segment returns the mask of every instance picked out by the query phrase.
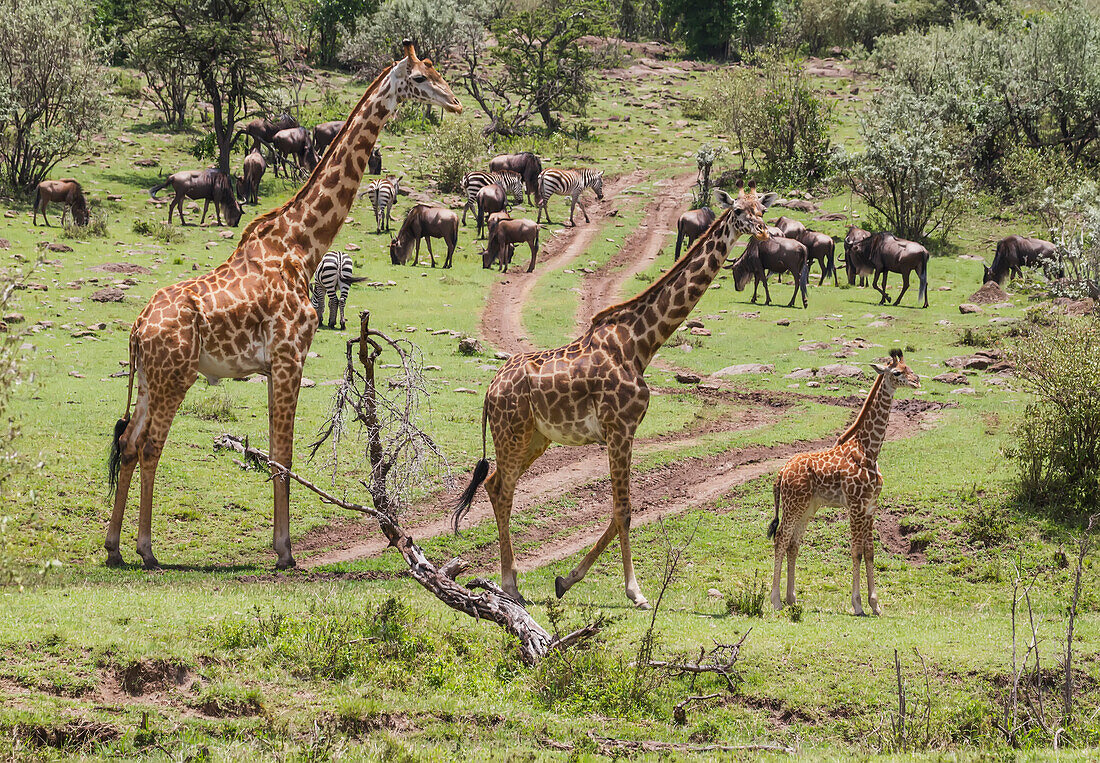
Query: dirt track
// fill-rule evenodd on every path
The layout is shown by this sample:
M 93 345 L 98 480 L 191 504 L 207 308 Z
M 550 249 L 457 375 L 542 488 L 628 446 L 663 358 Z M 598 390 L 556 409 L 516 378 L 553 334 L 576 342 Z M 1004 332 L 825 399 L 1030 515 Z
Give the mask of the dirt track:
M 568 530 L 563 532 L 561 516 L 527 517 L 531 524 L 514 535 L 519 569 L 531 570 L 589 548 L 601 534 L 612 513 L 605 452 L 598 445 L 579 447 L 554 446 L 529 469 L 517 486 L 514 516 L 523 516 L 526 508 L 567 496 L 577 508 L 568 515 Z M 776 470 L 792 454 L 832 444 L 831 438 L 772 447 L 750 447 L 693 459 L 635 474 L 632 483 L 633 523 L 634 527 L 695 508 L 711 505 L 740 485 Z M 597 236 L 610 211 L 618 207 L 620 194 L 645 179 L 646 173 L 640 171 L 612 180 L 606 187 L 605 199 L 588 209 L 593 222 L 563 231 L 547 243 L 534 273 L 510 273 L 492 288 L 481 322 L 481 336 L 497 348 L 511 353 L 533 350 L 523 326 L 523 310 L 539 277 L 576 261 Z M 578 329 L 585 327 L 596 312 L 626 296 L 621 292 L 634 275 L 648 268 L 664 247 L 670 263 L 677 219 L 694 178 L 688 175 L 658 183 L 657 193 L 648 202 L 643 222 L 626 240 L 621 250 L 608 263 L 582 279 L 576 318 Z M 716 393 L 728 403 L 748 404 L 747 413 L 676 433 L 636 443 L 637 456 L 686 447 L 698 441 L 702 433 L 742 431 L 766 426 L 780 419 L 788 407 L 810 396 L 769 393 L 744 393 L 727 389 Z M 312 533 L 297 546 L 298 550 L 327 549 L 305 560 L 306 568 L 381 554 L 387 546 L 372 523 L 346 522 Z M 449 507 L 454 495 L 440 495 L 408 512 L 403 522 L 416 540 L 451 532 Z M 897 406 L 887 435 L 890 440 L 908 436 L 935 420 L 936 406 L 915 405 Z M 493 571 L 496 564 L 496 545 L 494 541 L 473 551 L 470 560 L 478 569 Z M 480 491 L 464 524 L 469 527 L 493 517 L 485 491 Z M 862 399 L 813 396 L 814 401 L 857 409 Z M 702 394 L 699 390 L 677 389 L 666 393 Z M 469 475 L 459 474 L 462 484 Z

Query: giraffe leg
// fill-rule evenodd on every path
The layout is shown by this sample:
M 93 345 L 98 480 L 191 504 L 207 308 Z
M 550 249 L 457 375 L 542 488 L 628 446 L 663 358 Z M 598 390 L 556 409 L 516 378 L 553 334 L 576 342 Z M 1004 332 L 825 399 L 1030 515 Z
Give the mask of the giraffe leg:
M 882 611 L 877 594 L 874 572 L 874 504 L 872 501 L 865 511 L 866 521 L 862 527 L 861 540 L 865 560 L 868 590 L 868 600 L 872 613 L 877 616 L 881 615 Z
M 157 395 L 152 395 L 149 404 L 149 422 L 137 452 L 140 465 L 140 503 L 137 542 L 137 551 L 147 569 L 157 568 L 159 564 L 152 551 L 151 532 L 152 504 L 156 473 L 165 442 L 173 420 L 191 383 L 161 387 Z
M 796 561 L 800 546 L 808 521 L 808 516 L 799 526 L 794 527 L 787 551 L 787 581 L 785 602 L 789 605 L 796 605 L 795 583 L 796 571 Z
M 528 424 L 530 430 L 512 432 L 512 438 L 503 433 L 500 439 L 494 430 L 494 443 L 505 443 L 506 447 L 497 450 L 497 468 L 484 484 L 492 505 L 497 526 L 501 561 L 502 589 L 517 601 L 526 606 L 526 601 L 519 592 L 517 575 L 510 531 L 510 517 L 513 506 L 515 485 L 519 478 L 526 470 L 548 447 L 550 441 Z
M 860 580 L 860 570 L 864 552 L 860 530 L 860 516 L 863 504 L 849 500 L 848 507 L 851 529 L 852 582 L 852 593 L 851 597 L 853 612 L 856 616 L 865 616 L 861 601 Z
M 120 552 L 120 541 L 121 527 L 133 475 L 138 463 L 139 444 L 143 442 L 148 418 L 148 392 L 139 388 L 139 392 L 136 406 L 119 443 L 120 453 L 120 469 L 114 497 L 114 505 L 104 544 L 107 554 L 107 566 L 112 567 L 125 564 Z
M 778 611 L 784 606 L 781 596 L 781 589 L 783 561 L 787 553 L 787 547 L 789 543 L 790 529 L 790 522 L 788 518 L 790 509 L 788 504 L 783 513 L 783 517 L 774 538 L 774 563 L 772 589 L 770 599 L 773 608 Z M 788 580 L 791 574 L 788 570 Z
M 269 408 L 270 458 L 288 469 L 292 469 L 294 420 L 302 374 L 302 365 L 300 359 L 288 358 L 279 363 L 273 363 L 269 384 Z M 273 547 L 278 556 L 276 569 L 288 569 L 297 565 L 292 555 L 289 525 L 289 507 L 290 479 L 282 474 L 272 478 L 274 497 L 273 524 Z

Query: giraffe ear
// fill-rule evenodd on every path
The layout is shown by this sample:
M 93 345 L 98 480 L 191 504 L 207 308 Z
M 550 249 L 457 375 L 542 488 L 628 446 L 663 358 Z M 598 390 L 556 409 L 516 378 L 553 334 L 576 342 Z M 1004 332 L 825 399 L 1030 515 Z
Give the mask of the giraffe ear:
M 765 210 L 774 205 L 779 199 L 779 195 L 774 192 L 770 192 L 757 199 Z
M 731 207 L 735 204 L 736 198 L 724 190 L 719 188 L 720 189 L 715 189 L 715 193 L 718 204 L 724 209 Z
M 877 363 L 871 363 L 870 365 L 873 370 L 879 375 L 886 373 L 889 369 L 887 367 Z

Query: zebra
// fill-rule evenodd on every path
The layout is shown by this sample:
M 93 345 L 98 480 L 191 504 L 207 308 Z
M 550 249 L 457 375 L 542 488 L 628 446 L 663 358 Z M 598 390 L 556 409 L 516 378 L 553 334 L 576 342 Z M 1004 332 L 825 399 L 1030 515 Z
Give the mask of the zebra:
M 389 222 L 393 217 L 392 211 L 395 204 L 402 178 L 390 176 L 386 178 L 372 181 L 367 185 L 366 189 L 359 194 L 360 198 L 365 195 L 369 197 L 375 213 L 378 233 L 389 229 Z
M 575 208 L 579 202 L 585 216 L 586 222 L 590 222 L 585 206 L 579 199 L 585 188 L 592 188 L 598 200 L 603 200 L 603 171 L 586 168 L 567 170 L 553 168 L 541 172 L 538 179 L 538 200 L 539 214 L 536 222 L 541 222 L 542 211 L 546 211 L 547 223 L 551 222 L 549 216 L 548 203 L 552 194 L 571 196 L 570 225 L 575 226 L 573 215 Z
M 346 325 L 344 312 L 350 285 L 367 279 L 365 277 L 354 277 L 352 261 L 347 253 L 336 251 L 328 251 L 323 257 L 314 276 L 311 293 L 311 301 L 317 313 L 319 323 L 323 323 L 323 317 L 326 295 L 329 301 L 329 328 L 336 328 L 336 315 L 338 306 L 340 319 L 340 329 L 344 330 Z
M 500 185 L 507 194 L 511 194 L 517 204 L 523 202 L 524 189 L 522 176 L 512 171 L 491 172 L 481 171 L 474 171 L 464 174 L 461 183 L 461 187 L 466 198 L 466 202 L 463 211 L 462 224 L 465 226 L 467 211 L 476 211 L 476 200 L 478 192 L 486 185 L 495 184 Z

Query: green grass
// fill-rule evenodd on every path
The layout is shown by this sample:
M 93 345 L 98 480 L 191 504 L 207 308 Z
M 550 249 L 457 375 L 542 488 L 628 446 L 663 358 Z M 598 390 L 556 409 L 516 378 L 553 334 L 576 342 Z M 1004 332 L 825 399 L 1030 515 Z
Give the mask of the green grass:
M 158 474 L 152 534 L 164 571 L 107 570 L 101 545 L 108 513 L 103 471 L 109 434 L 125 403 L 127 330 L 155 289 L 214 266 L 228 256 L 240 230 L 162 225 L 167 210 L 152 207 L 145 192 L 163 173 L 198 165 L 186 152 L 198 133 L 167 134 L 125 101 L 114 131 L 98 142 L 90 163 L 66 168 L 96 200 L 123 195 L 102 205 L 108 237 L 64 238 L 73 252 L 49 253 L 33 279 L 49 290 L 21 292 L 19 310 L 28 317 L 26 363 L 35 378 L 17 390 L 13 408 L 24 424 L 19 449 L 31 469 L 8 484 L 0 514 L 11 516 L 0 557 L 18 559 L 32 584 L 38 566 L 56 556 L 64 565 L 25 589 L 0 588 L 0 753 L 18 759 L 136 756 L 182 759 L 349 759 L 594 758 L 597 748 L 590 734 L 697 744 L 781 742 L 814 759 L 858 758 L 878 751 L 875 731 L 896 705 L 893 649 L 899 650 L 911 691 L 924 687 L 914 648 L 926 659 L 931 672 L 935 753 L 962 758 L 1011 756 L 991 724 L 1011 665 L 1009 612 L 1014 571 L 1038 576 L 1033 596 L 1045 665 L 1056 669 L 1070 587 L 1073 523 L 1017 501 L 1002 448 L 1025 396 L 983 374 L 970 377 L 976 395 L 958 395 L 932 379 L 948 357 L 1005 341 L 994 315 L 1024 316 L 1028 299 L 1014 295 L 1011 307 L 964 316 L 956 308 L 978 285 L 980 263 L 959 256 L 990 253 L 987 240 L 1032 226 L 981 203 L 964 215 L 950 254 L 931 260 L 929 310 L 916 309 L 913 289 L 900 307 L 880 307 L 872 290 L 811 286 L 809 310 L 754 306 L 724 278 L 695 310 L 712 334 L 671 339 L 647 374 L 657 393 L 638 436 L 648 438 L 748 412 L 751 400 L 719 402 L 673 380 L 674 367 L 708 374 L 734 363 L 773 362 L 775 374 L 733 377 L 738 390 L 800 395 L 771 423 L 732 433 L 704 434 L 683 445 L 637 447 L 635 475 L 748 447 L 824 439 L 843 428 L 852 411 L 815 397 L 859 395 L 871 377 L 810 387 L 786 373 L 843 361 L 863 367 L 898 346 L 923 378 L 919 399 L 957 404 L 934 413 L 909 438 L 887 442 L 878 465 L 885 479 L 875 560 L 883 618 L 851 617 L 848 526 L 841 510 L 822 508 L 807 532 L 798 561 L 798 614 L 725 603 L 771 583 L 772 548 L 763 533 L 774 512 L 771 474 L 741 484 L 717 500 L 630 534 L 639 581 L 652 602 L 664 567 L 664 529 L 679 539 L 695 533 L 657 621 L 656 655 L 665 656 L 736 641 L 751 627 L 738 664 L 738 691 L 729 695 L 717 677 L 667 678 L 640 688 L 632 665 L 650 618 L 627 607 L 618 550 L 609 549 L 558 608 L 551 581 L 577 564 L 579 553 L 521 576 L 536 619 L 570 629 L 602 613 L 611 619 L 598 641 L 569 662 L 524 669 L 498 629 L 445 609 L 407 577 L 397 554 L 333 566 L 328 577 L 295 572 L 273 578 L 269 483 L 212 450 L 212 439 L 228 429 L 266 448 L 266 384 L 226 380 L 218 390 L 196 383 L 176 420 Z M 326 485 L 324 464 L 305 462 L 304 448 L 325 419 L 359 310 L 370 309 L 373 327 L 415 341 L 430 366 L 431 413 L 424 423 L 461 479 L 480 454 L 481 396 L 453 392 L 460 387 L 483 392 L 499 364 L 491 347 L 474 358 L 458 354 L 456 333 L 474 335 L 495 271 L 482 271 L 472 228 L 463 228 L 452 271 L 392 267 L 368 206 L 357 204 L 334 247 L 355 246 L 356 272 L 384 285 L 352 290 L 348 331 L 319 331 L 304 373 L 317 384 L 302 391 L 297 420 L 297 470 Z M 671 90 L 690 91 L 704 74 L 609 81 L 590 112 L 594 141 L 559 144 L 561 165 L 597 165 L 609 173 L 653 171 L 569 269 L 541 273 L 523 321 L 535 345 L 553 347 L 574 337 L 580 267 L 596 268 L 611 258 L 635 225 L 656 182 L 694 169 L 693 149 L 701 142 L 729 144 L 709 124 L 685 119 L 664 100 Z M 1095 717 L 1100 673 L 1100 599 L 1090 558 L 1077 628 L 1081 718 Z M 517 550 L 531 551 L 523 535 L 540 522 L 555 523 L 562 538 L 587 486 L 533 506 L 518 506 L 512 520 Z M 411 129 L 382 136 L 387 172 L 405 173 L 410 187 L 429 190 L 419 168 L 432 136 Z M 494 522 L 467 527 L 462 537 L 419 539 L 433 559 L 488 549 L 487 573 L 496 565 Z M 11 255 L 33 260 L 41 242 L 62 240 L 62 230 L 31 227 L 29 208 L 16 205 L 17 217 L 0 217 Z M 348 517 L 297 489 L 292 500 L 293 538 Z M 1071 733 L 1069 759 L 1095 757 L 1096 722 L 1091 719 Z M 721 693 L 721 699 L 690 709 L 686 726 L 674 724 L 671 707 L 690 693 Z M 857 101 L 840 104 L 837 140 L 854 147 Z M 288 197 L 294 188 L 268 176 L 257 213 Z M 136 485 L 123 531 L 123 553 L 135 560 Z M 123 303 L 93 303 L 91 293 L 119 282 L 128 287 Z M 335 74 L 328 81 L 347 107 L 359 96 L 356 85 Z M 666 256 L 628 285 L 624 297 L 650 283 L 670 262 Z M 776 209 L 839 238 L 846 226 Z M 137 263 L 152 272 L 119 275 L 93 269 L 105 263 Z M 361 473 L 348 469 L 337 485 L 358 496 Z M 846 211 L 847 194 L 818 199 L 824 211 Z M 837 359 L 840 342 L 858 339 L 874 344 Z M 1026 756 L 1049 755 L 1050 740 L 1035 735 Z M 888 523 L 898 527 L 895 549 L 880 540 Z M 789 299 L 790 282 L 774 289 L 776 301 Z M 807 342 L 830 342 L 826 350 L 800 351 Z M 137 167 L 139 158 L 157 158 L 159 167 Z

